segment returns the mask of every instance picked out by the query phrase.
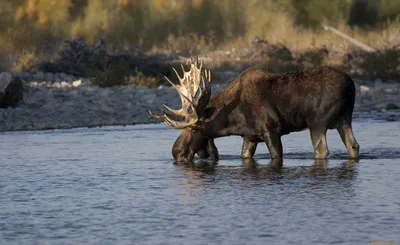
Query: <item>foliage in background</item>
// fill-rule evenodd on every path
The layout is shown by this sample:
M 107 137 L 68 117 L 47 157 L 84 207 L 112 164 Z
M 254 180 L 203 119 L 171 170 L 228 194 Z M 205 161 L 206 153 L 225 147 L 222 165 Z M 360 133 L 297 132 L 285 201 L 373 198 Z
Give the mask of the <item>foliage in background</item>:
M 389 49 L 400 44 L 399 32 L 400 26 L 400 0 L 247 0 L 116 0 L 1 0 L 0 5 L 0 60 L 10 63 L 1 65 L 0 69 L 23 70 L 29 67 L 31 63 L 40 58 L 52 59 L 64 40 L 71 40 L 80 37 L 93 45 L 102 36 L 106 38 L 108 51 L 135 50 L 159 52 L 171 51 L 186 56 L 199 54 L 218 49 L 236 53 L 242 44 L 255 37 L 267 40 L 272 44 L 283 45 L 292 51 L 304 54 L 289 60 L 280 61 L 274 57 L 268 59 L 272 67 L 281 67 L 281 70 L 292 68 L 312 66 L 319 63 L 332 64 L 331 57 L 320 57 L 319 53 L 307 52 L 311 48 L 317 49 L 324 47 L 344 53 L 356 48 L 331 33 L 322 30 L 321 24 L 328 24 L 336 27 L 362 42 L 379 49 Z M 363 66 L 363 72 L 371 75 L 384 73 L 395 74 L 398 60 L 392 56 L 391 51 L 379 51 L 379 54 L 369 54 L 355 62 L 351 66 Z M 367 64 L 376 64 L 382 66 L 381 60 L 396 62 L 388 66 L 396 68 L 377 68 L 377 73 L 372 71 Z M 113 69 L 100 74 L 107 80 L 113 74 L 119 76 Z
M 294 33 L 296 26 L 303 27 L 317 27 L 322 23 L 328 23 L 334 25 L 349 25 L 361 27 L 367 25 L 379 28 L 387 24 L 387 20 L 396 21 L 400 11 L 400 1 L 394 0 L 339 0 L 335 1 L 325 0 L 251 0 L 245 1 L 233 0 L 74 0 L 2 0 L 0 4 L 1 33 L 0 38 L 0 44 L 12 50 L 22 50 L 33 47 L 47 49 L 46 44 L 51 43 L 64 39 L 73 39 L 79 36 L 90 42 L 95 42 L 101 36 L 105 36 L 111 49 L 119 49 L 137 47 L 148 49 L 158 46 L 170 45 L 171 40 L 177 40 L 181 37 L 195 35 L 198 40 L 205 40 L 209 43 L 219 44 L 244 36 L 260 36 L 278 42 L 290 42 L 290 34 Z
M 105 87 L 120 86 L 132 84 L 141 87 L 154 87 L 158 86 L 161 79 L 156 77 L 146 76 L 141 72 L 137 70 L 132 74 L 129 66 L 126 63 L 120 62 L 108 67 L 103 71 L 98 71 L 94 72 L 90 75 L 92 83 L 101 87 Z
M 39 58 L 38 57 L 32 49 L 25 49 L 27 50 L 22 50 L 22 51 L 17 59 L 18 60 L 13 63 L 11 70 L 15 72 L 25 71 L 30 70 L 33 66 L 39 62 Z
M 126 84 L 133 84 L 139 87 L 155 87 L 159 85 L 160 83 L 161 78 L 154 77 L 150 76 L 146 76 L 142 73 L 138 71 L 133 75 L 130 75 L 126 77 Z
M 400 50 L 395 48 L 390 49 L 386 49 L 380 50 L 376 52 L 370 53 L 361 52 L 355 56 L 352 65 L 355 69 L 354 73 L 361 76 L 369 78 L 373 77 L 375 78 L 377 77 L 383 79 L 400 79 Z

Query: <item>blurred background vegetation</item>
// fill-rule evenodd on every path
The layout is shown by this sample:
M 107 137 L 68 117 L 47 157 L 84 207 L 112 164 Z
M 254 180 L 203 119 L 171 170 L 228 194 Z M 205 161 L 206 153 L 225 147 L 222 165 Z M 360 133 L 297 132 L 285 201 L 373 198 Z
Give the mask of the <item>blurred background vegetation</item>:
M 235 50 L 252 38 L 257 37 L 270 43 L 283 45 L 292 51 L 298 51 L 314 48 L 329 47 L 341 52 L 356 48 L 333 34 L 323 30 L 322 25 L 327 24 L 335 27 L 364 43 L 378 49 L 393 47 L 400 44 L 400 0 L 246 0 L 82 0 L 0 0 L 0 70 L 23 70 L 38 59 L 54 56 L 64 40 L 70 40 L 78 37 L 93 44 L 103 35 L 107 41 L 107 50 L 115 51 L 124 50 L 129 51 L 140 50 L 144 52 L 179 52 L 186 56 L 221 49 Z

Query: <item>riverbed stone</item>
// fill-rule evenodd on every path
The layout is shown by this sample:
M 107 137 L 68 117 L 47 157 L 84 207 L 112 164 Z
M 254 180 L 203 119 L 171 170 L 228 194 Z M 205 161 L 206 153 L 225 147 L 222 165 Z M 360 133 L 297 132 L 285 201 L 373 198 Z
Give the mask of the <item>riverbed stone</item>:
M 66 80 L 70 78 L 71 77 L 64 73 L 58 73 L 58 77 L 62 80 Z
M 126 125 L 140 123 L 157 123 L 162 122 L 149 116 L 148 109 L 158 114 L 164 104 L 177 109 L 181 107 L 180 97 L 174 88 L 167 86 L 161 86 L 154 88 L 139 88 L 134 85 L 120 86 L 109 88 L 104 88 L 91 84 L 89 79 L 75 78 L 69 82 L 65 79 L 70 76 L 61 73 L 52 75 L 56 78 L 63 77 L 63 79 L 52 82 L 37 79 L 24 85 L 23 98 L 23 103 L 16 108 L 0 109 L 0 131 L 13 130 L 29 130 L 80 127 L 84 126 L 91 127 L 103 125 Z M 362 117 L 374 115 L 373 111 L 379 110 L 383 117 L 391 115 L 398 115 L 396 107 L 400 105 L 400 99 L 398 95 L 400 90 L 400 83 L 386 83 L 382 81 L 379 86 L 373 81 L 361 81 L 356 82 L 357 93 L 355 107 L 355 117 Z M 227 83 L 212 85 L 212 95 L 227 87 Z M 12 77 L 12 73 L 8 74 L 0 73 L 0 81 L 5 77 Z M 398 120 L 399 116 L 389 116 L 394 120 Z
M 362 93 L 366 93 L 370 91 L 370 88 L 368 86 L 362 85 L 358 88 L 360 88 L 360 92 Z
M 0 108 L 16 107 L 22 100 L 23 99 L 23 95 L 24 85 L 22 80 L 18 77 L 14 77 L 7 83 L 2 83 L 2 87 L 0 87 Z
M 400 109 L 400 106 L 396 104 L 392 103 L 388 103 L 385 108 L 387 110 L 395 110 Z
M 53 73 L 47 73 L 49 72 L 45 73 L 44 74 L 44 80 L 48 82 L 53 82 L 55 79 L 55 77 Z
M 7 72 L 1 72 L 0 75 L 0 89 L 4 88 L 11 80 L 13 76 L 11 73 Z
M 35 76 L 35 80 L 40 81 L 44 81 L 45 77 L 43 72 L 36 72 Z
M 396 89 L 392 88 L 384 88 L 381 90 L 385 93 L 390 94 L 397 94 L 398 92 Z
M 75 80 L 77 81 L 73 81 L 72 84 L 73 87 L 77 87 L 81 85 L 82 84 L 82 80 Z

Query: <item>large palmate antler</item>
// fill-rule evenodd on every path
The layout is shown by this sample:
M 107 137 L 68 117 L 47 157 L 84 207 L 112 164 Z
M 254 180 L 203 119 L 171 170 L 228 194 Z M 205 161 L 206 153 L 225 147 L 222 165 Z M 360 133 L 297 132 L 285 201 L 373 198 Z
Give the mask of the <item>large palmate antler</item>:
M 179 73 L 173 68 L 180 82 L 180 85 L 176 85 L 166 77 L 165 78 L 177 91 L 181 97 L 182 109 L 176 110 L 164 105 L 172 114 L 166 113 L 162 110 L 162 115 L 155 114 L 149 111 L 150 115 L 154 117 L 165 121 L 166 124 L 171 127 L 177 129 L 181 129 L 192 126 L 198 123 L 203 116 L 211 95 L 211 74 L 209 70 L 204 70 L 202 75 L 202 62 L 199 63 L 198 58 L 191 58 L 188 62 L 190 65 L 190 70 L 186 72 L 182 64 L 181 65 L 183 73 L 183 77 L 180 77 Z M 173 118 L 182 117 L 186 120 L 183 122 L 179 122 L 172 119 Z

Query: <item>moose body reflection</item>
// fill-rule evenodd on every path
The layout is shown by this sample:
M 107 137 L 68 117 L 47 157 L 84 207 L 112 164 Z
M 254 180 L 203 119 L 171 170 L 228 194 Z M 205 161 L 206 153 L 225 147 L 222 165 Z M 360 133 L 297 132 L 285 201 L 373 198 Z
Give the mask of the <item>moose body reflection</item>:
M 209 71 L 202 71 L 202 66 L 197 59 L 191 59 L 189 72 L 183 69 L 183 78 L 175 71 L 180 81 L 180 85 L 176 85 L 167 79 L 175 88 L 181 96 L 182 108 L 177 110 L 164 106 L 171 112 L 158 115 L 149 112 L 152 116 L 165 121 L 168 126 L 177 129 L 183 129 L 180 135 L 175 142 L 172 151 L 173 156 L 177 162 L 192 161 L 196 152 L 200 157 L 218 159 L 218 152 L 214 142 L 214 138 L 234 135 L 243 136 L 243 143 L 241 157 L 246 158 L 253 158 L 258 142 L 265 142 L 273 160 L 282 158 L 282 147 L 281 136 L 306 129 L 310 130 L 315 159 L 326 159 L 329 154 L 326 139 L 326 133 L 328 129 L 337 129 L 346 147 L 351 158 L 358 158 L 359 146 L 353 135 L 352 126 L 352 118 L 355 96 L 355 84 L 349 76 L 333 68 L 326 67 L 282 74 L 271 73 L 263 69 L 249 69 L 245 71 L 223 91 L 211 97 L 211 75 Z M 184 118 L 184 122 L 178 122 L 176 118 Z
M 218 182 L 228 182 L 234 185 L 264 185 L 289 184 L 293 182 L 300 182 L 303 184 L 308 182 L 312 185 L 320 185 L 324 183 L 337 182 L 342 182 L 346 180 L 353 180 L 356 175 L 356 171 L 355 164 L 359 161 L 351 159 L 343 161 L 339 163 L 335 159 L 333 165 L 327 160 L 315 160 L 311 166 L 287 166 L 283 167 L 283 161 L 280 159 L 271 159 L 267 165 L 251 158 L 242 159 L 242 166 L 222 166 L 211 162 L 185 163 L 175 163 L 175 165 L 180 166 L 180 171 L 185 175 L 198 180 L 193 182 L 199 185 L 203 181 L 208 182 L 212 181 L 215 185 Z

